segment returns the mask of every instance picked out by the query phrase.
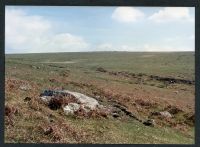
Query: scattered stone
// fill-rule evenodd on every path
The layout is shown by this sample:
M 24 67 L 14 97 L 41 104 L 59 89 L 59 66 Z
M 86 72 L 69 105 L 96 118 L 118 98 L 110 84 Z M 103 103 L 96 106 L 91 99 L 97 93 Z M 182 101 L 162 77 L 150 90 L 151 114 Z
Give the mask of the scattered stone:
M 79 110 L 80 106 L 79 104 L 75 103 L 70 103 L 64 107 L 63 108 L 64 113 L 67 115 L 73 115 L 74 113 L 75 112 Z
M 98 99 L 102 98 L 98 95 L 96 96 L 94 97 Z
M 27 91 L 27 90 L 31 90 L 31 86 L 29 85 L 21 85 L 19 88 L 22 90 Z
M 30 66 L 35 69 L 40 69 L 40 67 L 32 65 Z
M 84 108 L 88 108 L 92 110 L 96 109 L 99 105 L 98 101 L 96 99 L 92 98 L 80 93 L 76 92 L 64 91 L 67 92 L 73 96 L 74 96 L 78 103 L 79 103 L 83 104 Z
M 49 103 L 52 98 L 51 96 L 44 96 L 40 97 L 41 100 L 47 104 L 49 104 Z
M 162 111 L 164 112 L 160 112 L 160 115 L 166 118 L 172 118 L 172 115 L 167 111 Z
M 154 119 L 149 119 L 143 122 L 144 125 L 154 127 L 156 124 Z
M 36 66 L 32 65 L 30 66 L 35 69 L 36 69 Z
M 93 98 L 77 92 L 73 92 L 68 90 L 46 90 L 40 95 L 39 99 L 46 103 L 50 109 L 54 110 L 62 108 L 62 109 L 66 115 L 72 115 L 88 117 L 92 116 L 108 117 L 109 115 L 114 117 L 115 118 L 125 115 L 135 119 L 139 121 L 142 121 L 139 119 L 131 112 L 124 106 L 120 104 L 116 103 L 114 105 L 106 107 L 102 105 L 99 104 L 97 100 Z

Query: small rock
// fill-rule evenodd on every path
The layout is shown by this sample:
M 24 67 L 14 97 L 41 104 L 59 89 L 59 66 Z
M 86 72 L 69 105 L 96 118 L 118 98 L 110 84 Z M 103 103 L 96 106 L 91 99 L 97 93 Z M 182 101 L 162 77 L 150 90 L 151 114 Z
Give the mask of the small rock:
M 80 105 L 76 103 L 70 103 L 64 107 L 63 108 L 64 113 L 67 115 L 73 115 L 75 111 L 78 111 L 80 107 Z
M 36 69 L 36 66 L 32 65 L 30 66 L 35 69 Z
M 50 100 L 51 102 L 52 97 L 50 96 L 43 96 L 39 98 L 41 99 L 41 100 L 47 104 L 49 104 Z
M 117 113 L 114 113 L 111 115 L 115 118 L 117 118 L 121 116 Z
M 94 97 L 98 98 L 96 99 L 99 99 L 101 97 L 98 95 Z
M 164 112 L 160 112 L 160 115 L 166 118 L 171 118 L 173 116 L 167 111 L 162 111 Z
M 31 90 L 31 86 L 29 85 L 21 85 L 19 88 L 22 90 L 27 91 L 27 90 Z
M 32 65 L 30 66 L 35 69 L 40 69 L 40 67 Z
M 149 119 L 143 122 L 143 124 L 147 126 L 151 126 L 154 127 L 155 125 L 155 120 L 151 119 Z
M 106 109 L 106 107 L 102 105 L 98 105 L 97 108 L 102 109 Z

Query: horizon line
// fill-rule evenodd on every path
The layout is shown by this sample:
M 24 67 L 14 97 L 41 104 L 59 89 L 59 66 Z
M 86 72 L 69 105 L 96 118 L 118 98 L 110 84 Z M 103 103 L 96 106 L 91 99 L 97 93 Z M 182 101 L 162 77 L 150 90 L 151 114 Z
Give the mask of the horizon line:
M 100 52 L 98 53 L 107 52 L 124 52 L 139 53 L 176 53 L 180 52 L 178 53 L 183 52 L 196 52 L 194 51 L 80 51 L 76 52 L 37 52 L 23 53 L 5 53 L 5 55 L 8 54 L 42 54 L 47 53 L 51 54 L 56 53 L 97 53 Z

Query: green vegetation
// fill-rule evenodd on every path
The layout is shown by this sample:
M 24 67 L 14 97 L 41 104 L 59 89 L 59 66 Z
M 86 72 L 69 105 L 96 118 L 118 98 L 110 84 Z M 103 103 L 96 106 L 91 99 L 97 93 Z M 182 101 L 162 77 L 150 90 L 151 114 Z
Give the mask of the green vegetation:
M 191 115 L 194 114 L 194 84 L 180 83 L 176 83 L 170 84 L 169 81 L 163 81 L 151 78 L 151 76 L 168 77 L 187 80 L 191 81 L 194 80 L 194 52 L 166 53 L 141 53 L 119 52 L 95 52 L 91 53 L 56 53 L 52 54 L 48 53 L 40 54 L 24 54 L 6 55 L 6 106 L 13 108 L 11 114 L 13 115 L 6 116 L 5 137 L 5 142 L 24 143 L 131 143 L 136 144 L 145 143 L 160 144 L 164 143 L 177 144 L 190 144 L 194 143 L 194 126 Z M 82 118 L 64 115 L 62 111 L 58 110 L 55 111 L 50 109 L 42 103 L 37 100 L 41 92 L 45 89 L 66 89 L 79 92 L 93 97 L 100 96 L 100 103 L 107 105 L 112 105 L 114 101 L 122 104 L 129 110 L 143 120 L 149 119 L 151 112 L 158 111 L 163 111 L 169 106 L 173 106 L 182 110 L 169 119 L 164 119 L 157 117 L 154 118 L 157 126 L 153 127 L 146 126 L 139 122 L 126 116 L 119 118 Z M 24 91 L 18 88 L 24 84 L 29 84 L 32 89 Z M 52 133 L 45 135 L 45 131 L 49 126 L 53 129 Z M 27 97 L 32 99 L 27 102 L 23 100 Z

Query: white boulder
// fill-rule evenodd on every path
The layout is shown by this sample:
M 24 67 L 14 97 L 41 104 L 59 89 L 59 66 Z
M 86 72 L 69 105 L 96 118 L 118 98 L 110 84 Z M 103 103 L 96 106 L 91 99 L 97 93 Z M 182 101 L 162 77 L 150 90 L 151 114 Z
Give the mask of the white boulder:
M 78 103 L 79 103 L 83 104 L 84 108 L 88 108 L 92 110 L 96 109 L 99 104 L 97 100 L 93 98 L 87 96 L 83 94 L 77 92 L 65 91 L 67 93 L 72 95 L 73 96 L 74 96 Z
M 74 114 L 74 112 L 78 110 L 80 107 L 81 106 L 83 110 L 87 113 L 92 110 L 98 109 L 102 107 L 101 106 L 96 99 L 93 98 L 77 92 L 73 92 L 68 90 L 45 90 L 41 95 L 40 99 L 48 105 L 51 100 L 52 99 L 56 96 L 60 96 L 60 95 L 65 96 L 67 97 L 59 97 L 68 99 L 66 98 L 72 97 L 74 100 L 74 102 L 67 105 L 61 106 L 63 107 L 63 111 L 68 115 L 69 114 Z
M 49 103 L 52 98 L 51 96 L 43 96 L 39 98 L 41 99 L 41 100 L 47 104 Z
M 160 115 L 166 118 L 172 118 L 172 115 L 167 111 L 162 111 L 161 113 L 160 111 Z
M 69 104 L 63 107 L 63 110 L 66 115 L 73 115 L 74 113 L 75 112 L 79 110 L 80 106 L 79 104 L 75 103 L 69 103 Z

